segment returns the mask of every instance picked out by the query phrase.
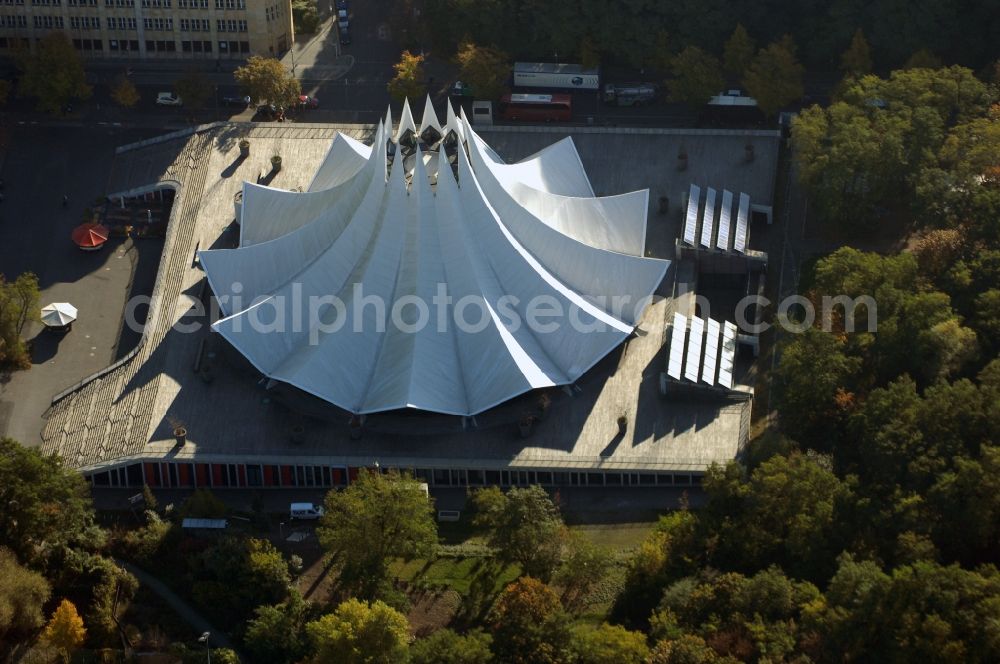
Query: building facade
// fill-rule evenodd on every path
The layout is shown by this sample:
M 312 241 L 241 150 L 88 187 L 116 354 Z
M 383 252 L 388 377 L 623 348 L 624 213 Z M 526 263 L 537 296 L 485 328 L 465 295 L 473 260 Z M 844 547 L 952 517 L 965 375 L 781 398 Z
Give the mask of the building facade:
M 0 52 L 21 48 L 34 49 L 37 41 L 52 31 L 62 31 L 69 36 L 77 50 L 85 57 L 135 59 L 245 59 L 251 55 L 278 56 L 291 47 L 294 35 L 290 0 L 1 0 L 0 5 Z

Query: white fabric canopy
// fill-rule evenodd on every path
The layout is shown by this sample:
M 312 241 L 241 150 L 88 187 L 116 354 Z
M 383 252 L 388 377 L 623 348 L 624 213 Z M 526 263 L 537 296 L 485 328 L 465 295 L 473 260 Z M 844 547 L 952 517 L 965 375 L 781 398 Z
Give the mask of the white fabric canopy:
M 394 136 L 391 124 L 379 124 L 372 148 L 338 135 L 307 193 L 296 193 L 245 183 L 239 249 L 200 251 L 200 258 L 225 317 L 213 326 L 269 378 L 286 382 L 354 413 L 368 413 L 408 407 L 458 415 L 474 415 L 533 388 L 572 383 L 628 336 L 669 265 L 667 261 L 643 258 L 648 191 L 595 199 L 572 140 L 564 140 L 517 164 L 506 165 L 450 106 L 442 127 L 428 101 L 418 126 L 407 103 Z M 433 146 L 418 145 L 410 156 L 401 144 L 384 149 L 388 141 L 418 127 L 440 129 L 444 139 Z
M 48 327 L 63 327 L 73 322 L 77 319 L 78 311 L 76 307 L 69 303 L 62 302 L 58 303 L 51 303 L 42 307 L 40 319 L 43 324 Z

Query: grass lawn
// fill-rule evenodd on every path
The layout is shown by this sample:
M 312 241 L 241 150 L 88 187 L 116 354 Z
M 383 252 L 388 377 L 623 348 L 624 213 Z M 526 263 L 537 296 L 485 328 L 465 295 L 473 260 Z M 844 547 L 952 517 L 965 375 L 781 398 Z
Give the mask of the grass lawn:
M 411 584 L 426 584 L 430 586 L 454 590 L 463 596 L 470 594 L 474 585 L 478 585 L 477 591 L 492 594 L 498 593 L 508 584 L 517 578 L 519 571 L 517 566 L 501 567 L 484 558 L 477 557 L 461 558 L 442 557 L 429 561 L 421 559 L 407 562 L 396 561 L 390 571 L 399 578 Z
M 570 526 L 570 530 L 585 537 L 598 547 L 612 552 L 629 551 L 637 548 L 646 537 L 656 527 L 656 522 L 643 522 L 639 523 L 574 525 Z

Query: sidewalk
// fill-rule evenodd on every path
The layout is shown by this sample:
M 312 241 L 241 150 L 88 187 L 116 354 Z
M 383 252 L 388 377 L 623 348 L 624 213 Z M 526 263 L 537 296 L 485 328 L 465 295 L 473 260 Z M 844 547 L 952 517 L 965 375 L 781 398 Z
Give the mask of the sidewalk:
M 355 60 L 352 55 L 341 54 L 338 34 L 335 20 L 331 17 L 322 22 L 319 29 L 314 35 L 298 36 L 291 49 L 282 56 L 281 61 L 288 70 L 301 80 L 316 82 L 340 79 L 353 67 Z

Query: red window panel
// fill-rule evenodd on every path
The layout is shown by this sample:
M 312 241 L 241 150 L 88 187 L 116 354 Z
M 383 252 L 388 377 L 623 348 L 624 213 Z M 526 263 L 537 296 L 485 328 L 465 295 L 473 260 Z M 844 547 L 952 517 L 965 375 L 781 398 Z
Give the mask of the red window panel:
M 349 482 L 353 483 L 353 482 L 357 480 L 358 475 L 360 469 L 356 467 L 349 467 L 348 472 Z
M 263 468 L 263 480 L 264 486 L 275 486 L 277 483 L 274 471 L 274 467 L 266 464 Z
M 186 463 L 181 463 L 178 468 L 178 480 L 180 486 L 191 486 L 192 482 L 192 474 L 190 465 Z
M 238 467 L 238 476 L 239 486 L 243 487 L 247 486 L 246 471 L 245 465 L 239 464 Z
M 145 483 L 151 487 L 160 487 L 159 476 L 157 472 L 157 465 L 152 463 L 144 463 L 144 469 Z
M 334 486 L 338 486 L 343 484 L 344 480 L 344 474 L 342 469 L 338 468 L 331 468 L 332 478 L 332 482 Z
M 205 487 L 209 486 L 209 473 L 207 464 L 196 464 L 196 476 L 197 486 L 201 487 Z
M 283 465 L 285 466 L 281 466 L 281 486 L 295 486 L 293 478 L 293 473 L 292 466 Z
M 222 464 L 212 464 L 212 478 L 213 486 L 218 487 L 227 486 L 228 482 L 223 479 L 225 468 Z

